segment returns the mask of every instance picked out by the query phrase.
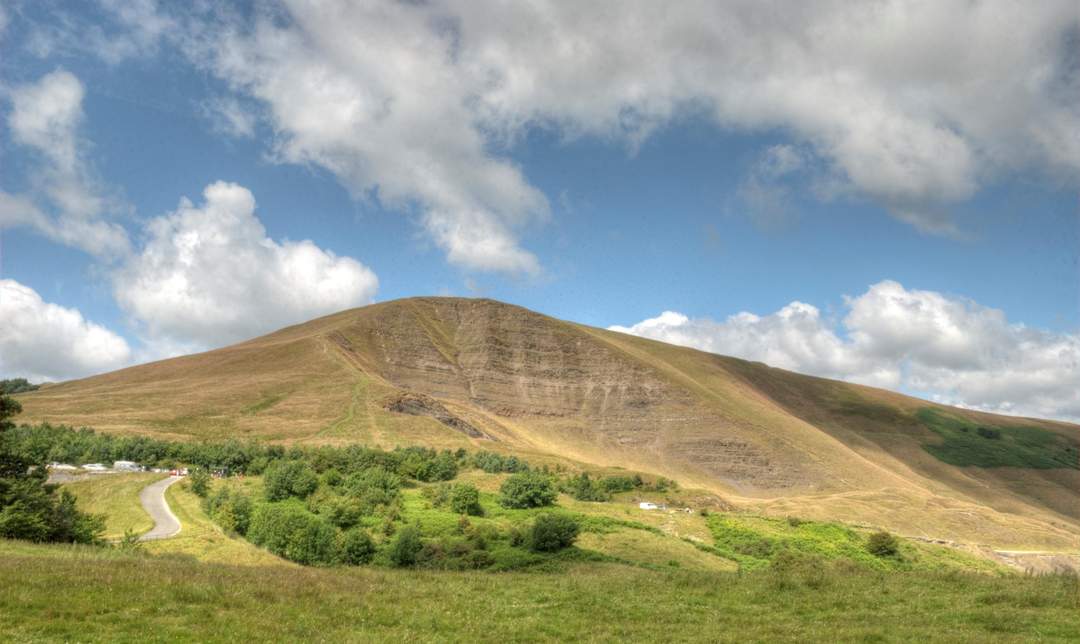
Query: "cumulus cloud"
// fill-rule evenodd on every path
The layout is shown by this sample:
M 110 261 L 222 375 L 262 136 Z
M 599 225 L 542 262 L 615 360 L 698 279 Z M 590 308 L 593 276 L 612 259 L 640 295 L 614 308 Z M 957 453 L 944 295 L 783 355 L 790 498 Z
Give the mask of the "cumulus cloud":
M 613 330 L 713 352 L 755 360 L 786 369 L 925 394 L 940 402 L 1005 413 L 1080 420 L 1080 333 L 1054 333 L 1008 322 L 1003 312 L 968 300 L 931 291 L 907 289 L 895 281 L 884 281 L 870 287 L 865 294 L 845 300 L 846 312 L 839 329 L 811 305 L 796 301 L 765 317 L 743 312 L 720 322 L 708 319 L 693 319 L 671 310 L 628 327 L 612 326 Z
M 0 280 L 0 357 L 0 374 L 9 377 L 26 377 L 32 380 L 63 380 L 116 369 L 127 365 L 131 358 L 131 350 L 123 338 L 101 326 L 85 319 L 78 310 L 46 302 L 32 289 L 13 280 Z
M 26 225 L 61 243 L 80 248 L 98 257 L 113 258 L 127 254 L 130 242 L 124 228 L 104 218 L 111 202 L 95 178 L 83 152 L 85 144 L 78 136 L 78 127 L 82 118 L 83 85 L 75 76 L 64 70 L 58 70 L 44 76 L 36 82 L 14 88 L 10 94 L 12 106 L 7 122 L 13 141 L 32 150 L 35 155 L 32 195 L 14 195 L 0 192 L 0 226 Z M 54 214 L 48 214 L 36 204 L 39 199 L 49 203 Z
M 199 57 L 237 88 L 269 104 L 283 160 L 322 164 L 355 191 L 375 193 L 392 204 L 417 204 L 426 228 L 454 262 L 475 268 L 533 270 L 536 259 L 520 248 L 514 232 L 521 223 L 547 212 L 547 202 L 497 150 L 536 127 L 554 129 L 568 137 L 590 135 L 637 145 L 659 127 L 687 114 L 713 119 L 720 127 L 748 130 L 782 129 L 808 148 L 849 191 L 875 200 L 897 217 L 927 232 L 952 232 L 948 205 L 968 199 L 996 171 L 1031 166 L 1067 178 L 1080 171 L 1080 76 L 1071 70 L 1080 18 L 1072 1 L 1044 2 L 1035 6 L 961 2 L 775 3 L 531 3 L 491 4 L 450 0 L 429 3 L 311 2 L 296 0 L 263 18 L 254 29 L 233 25 L 216 37 L 203 39 Z
M 140 325 L 150 340 L 174 353 L 223 345 L 322 315 L 371 302 L 379 283 L 374 273 L 355 259 L 339 257 L 309 241 L 273 241 L 255 214 L 255 199 L 249 190 L 234 183 L 217 182 L 205 188 L 201 206 L 184 198 L 174 212 L 148 222 L 146 245 L 113 276 L 116 300 Z

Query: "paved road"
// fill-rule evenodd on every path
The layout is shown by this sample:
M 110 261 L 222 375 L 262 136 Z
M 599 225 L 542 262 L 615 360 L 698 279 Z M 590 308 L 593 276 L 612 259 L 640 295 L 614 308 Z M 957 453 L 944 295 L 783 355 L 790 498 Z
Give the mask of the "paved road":
M 164 496 L 165 490 L 183 477 L 171 476 L 160 481 L 154 483 L 144 488 L 140 494 L 140 499 L 142 506 L 155 522 L 154 528 L 140 537 L 140 541 L 146 541 L 164 539 L 175 535 L 181 531 L 181 524 L 169 507 Z

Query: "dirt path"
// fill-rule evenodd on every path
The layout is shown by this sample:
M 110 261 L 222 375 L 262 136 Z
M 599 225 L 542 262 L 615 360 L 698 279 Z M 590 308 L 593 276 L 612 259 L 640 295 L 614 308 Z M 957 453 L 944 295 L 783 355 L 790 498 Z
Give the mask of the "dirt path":
M 164 539 L 175 535 L 181 531 L 181 524 L 169 507 L 164 497 L 165 490 L 183 477 L 171 476 L 145 487 L 140 494 L 141 505 L 154 521 L 155 525 L 150 531 L 140 537 L 140 541 L 146 541 Z

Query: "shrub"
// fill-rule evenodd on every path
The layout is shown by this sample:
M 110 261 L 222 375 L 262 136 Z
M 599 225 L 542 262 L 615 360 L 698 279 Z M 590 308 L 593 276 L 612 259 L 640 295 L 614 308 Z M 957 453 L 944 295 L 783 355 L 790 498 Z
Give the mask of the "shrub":
M 549 477 L 537 472 L 527 471 L 513 474 L 504 482 L 500 489 L 501 497 L 500 502 L 504 507 L 513 508 L 527 508 L 547 506 L 552 505 L 557 498 L 557 494 Z
M 390 544 L 389 551 L 389 559 L 396 567 L 405 567 L 414 565 L 420 552 L 424 548 L 419 528 L 409 525 L 400 530 Z
M 304 462 L 298 461 L 286 461 L 278 460 L 271 463 L 266 469 L 264 475 L 264 488 L 267 501 L 278 501 L 294 496 L 301 498 L 306 498 L 318 488 L 318 479 L 314 470 Z
M 899 543 L 895 536 L 888 532 L 884 531 L 880 531 L 872 534 L 869 538 L 867 544 L 867 551 L 876 556 L 881 557 L 891 557 L 896 556 L 899 552 Z
M 527 541 L 530 550 L 537 552 L 553 552 L 571 546 L 579 533 L 579 525 L 572 517 L 562 514 L 547 513 L 539 515 L 535 520 L 530 530 Z
M 1001 439 L 1001 431 L 998 429 L 979 426 L 976 431 L 978 435 L 984 438 L 995 440 Z
M 371 538 L 366 531 L 358 528 L 345 531 L 341 534 L 339 542 L 339 558 L 341 562 L 350 565 L 360 565 L 370 562 L 375 552 L 375 546 Z
M 130 528 L 127 528 L 120 540 L 116 544 L 116 546 L 119 550 L 127 552 L 135 552 L 140 551 L 142 547 L 142 543 L 140 540 L 140 535 Z
M 336 530 L 329 522 L 311 513 L 295 502 L 265 503 L 256 507 L 253 513 L 247 535 L 252 542 L 286 559 L 307 565 L 332 562 L 335 557 Z
M 627 492 L 641 486 L 642 482 L 640 476 L 631 477 L 625 476 L 611 476 L 600 479 L 599 484 L 600 488 L 609 493 Z
M 196 468 L 192 473 L 190 477 L 190 484 L 192 492 L 201 498 L 206 498 L 209 494 L 211 482 L 211 476 L 204 468 Z
M 563 486 L 563 489 L 577 500 L 586 501 L 606 501 L 610 499 L 610 494 L 592 481 L 587 473 L 583 472 L 578 476 L 569 478 Z
M 450 493 L 449 503 L 451 511 L 464 515 L 479 516 L 483 514 L 483 509 L 480 504 L 479 499 L 479 492 L 475 486 L 471 484 L 459 484 L 454 485 Z
M 231 491 L 226 487 L 224 487 L 217 492 L 209 496 L 206 501 L 206 512 L 227 532 L 233 532 L 243 535 L 247 533 L 252 513 L 252 503 L 250 498 L 239 490 Z

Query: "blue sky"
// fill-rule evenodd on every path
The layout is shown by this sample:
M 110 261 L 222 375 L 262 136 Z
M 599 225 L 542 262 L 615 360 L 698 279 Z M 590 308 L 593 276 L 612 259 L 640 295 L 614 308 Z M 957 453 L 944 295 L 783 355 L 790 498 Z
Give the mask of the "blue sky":
M 448 2 L 423 5 L 266 3 L 208 11 L 106 1 L 96 4 L 8 2 L 0 16 L 0 214 L 4 320 L 35 320 L 0 330 L 1 374 L 59 380 L 191 350 L 218 346 L 349 306 L 416 295 L 439 294 L 494 297 L 559 317 L 935 398 L 990 410 L 1074 418 L 1080 415 L 1080 219 L 1077 188 L 1080 174 L 1080 16 L 1067 2 L 1008 17 L 1006 7 L 863 5 L 851 12 L 827 2 L 805 4 L 797 20 L 762 3 L 666 9 L 628 4 L 517 10 Z M 1010 37 L 1032 45 L 1003 64 L 991 54 Z M 956 40 L 986 52 L 956 57 Z M 803 38 L 814 27 L 829 35 L 819 42 Z

